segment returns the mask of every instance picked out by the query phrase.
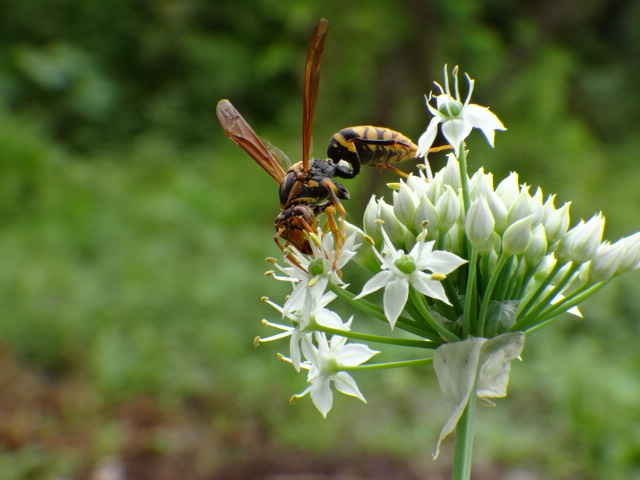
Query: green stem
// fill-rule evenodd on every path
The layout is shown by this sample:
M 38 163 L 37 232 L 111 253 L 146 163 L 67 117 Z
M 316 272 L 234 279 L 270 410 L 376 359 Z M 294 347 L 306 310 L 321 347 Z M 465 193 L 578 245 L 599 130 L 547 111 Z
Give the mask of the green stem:
M 470 333 L 478 333 L 471 331 L 471 326 L 476 324 L 477 314 L 477 273 L 478 253 L 477 249 L 470 246 L 471 252 L 471 257 L 469 263 L 469 273 L 467 279 L 467 283 L 465 295 L 465 303 L 462 320 L 462 335 L 465 339 Z
M 467 166 L 465 146 L 463 142 L 459 148 L 459 154 L 458 158 L 461 181 L 461 185 L 463 196 L 463 202 L 465 213 L 465 217 L 471 205 L 469 182 L 467 171 Z
M 491 300 L 493 291 L 500 276 L 500 274 L 509 257 L 502 252 L 498 260 L 497 265 L 489 280 L 489 282 L 484 293 L 477 322 L 476 335 L 485 336 L 485 328 L 486 318 L 490 301 Z
M 430 340 L 414 339 L 408 339 L 382 336 L 376 335 L 366 334 L 327 327 L 318 324 L 315 329 L 326 333 L 363 341 L 412 347 L 431 349 L 435 349 L 440 345 Z
M 388 320 L 382 308 L 375 304 L 366 300 L 360 299 L 356 299 L 354 294 L 344 289 L 332 284 L 331 283 L 329 288 L 343 300 L 361 311 L 370 315 L 373 317 L 388 323 Z M 400 316 L 395 325 L 408 332 L 416 335 L 420 337 L 424 337 L 431 338 L 436 335 L 425 335 L 425 330 L 413 321 L 405 317 Z
M 422 359 L 410 360 L 406 361 L 390 362 L 371 364 L 360 365 L 351 367 L 341 367 L 341 369 L 346 371 L 361 370 L 367 370 L 389 368 L 410 367 L 414 366 L 429 365 L 433 363 L 433 358 L 426 358 Z
M 476 406 L 477 388 L 477 383 L 478 379 L 477 376 L 467 404 L 465 410 L 458 423 L 456 429 L 454 463 L 453 467 L 452 480 L 470 480 L 471 476 L 471 469 Z
M 550 306 L 552 302 L 571 280 L 573 279 L 574 275 L 579 269 L 579 265 L 575 264 L 571 264 L 571 265 L 561 280 L 547 293 L 543 297 L 537 301 L 537 304 L 530 304 L 534 307 L 525 315 L 520 317 L 520 319 L 516 321 L 516 325 L 521 324 L 525 325 L 529 324 L 539 316 L 541 312 Z
M 422 317 L 442 338 L 449 342 L 456 342 L 460 340 L 457 336 L 434 319 L 429 310 L 423 295 L 412 287 L 410 287 L 409 295 L 412 303 L 416 306 Z
M 520 305 L 518 309 L 517 316 L 521 318 L 525 316 L 529 311 L 537 302 L 539 298 L 543 293 L 546 288 L 552 281 L 563 265 L 558 262 L 554 267 L 547 277 L 540 283 L 529 297 L 524 299 L 524 300 Z
M 558 316 L 577 305 L 593 294 L 609 282 L 604 281 L 593 285 L 584 285 L 578 289 L 566 298 L 559 302 L 551 306 L 546 310 L 541 313 L 539 317 L 533 318 L 526 324 L 518 325 L 514 325 L 518 330 L 522 330 L 529 334 L 538 330 L 549 323 Z

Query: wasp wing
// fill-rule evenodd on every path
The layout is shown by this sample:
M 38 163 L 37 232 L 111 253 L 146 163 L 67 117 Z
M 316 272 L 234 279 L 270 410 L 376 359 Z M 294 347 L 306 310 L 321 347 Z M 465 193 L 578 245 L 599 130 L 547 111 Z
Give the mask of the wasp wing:
M 309 166 L 309 159 L 311 148 L 311 137 L 314 117 L 317 101 L 320 76 L 319 66 L 326 38 L 328 26 L 328 21 L 325 19 L 321 19 L 313 32 L 308 49 L 305 70 L 303 89 L 303 154 L 302 161 L 305 172 Z
M 277 183 L 281 183 L 285 176 L 285 172 L 276 157 L 228 100 L 224 99 L 219 101 L 216 111 L 218 119 L 226 135 L 235 143 L 239 146 L 261 166 Z
M 288 156 L 280 149 L 274 145 L 266 139 L 261 137 L 262 142 L 265 146 L 275 158 L 282 169 L 286 172 L 292 164 Z

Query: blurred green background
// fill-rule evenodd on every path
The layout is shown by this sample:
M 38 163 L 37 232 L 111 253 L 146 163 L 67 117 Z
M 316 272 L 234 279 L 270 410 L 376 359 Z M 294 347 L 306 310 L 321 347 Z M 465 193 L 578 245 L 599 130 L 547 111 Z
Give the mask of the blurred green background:
M 320 16 L 330 20 L 315 131 L 315 153 L 320 156 L 330 135 L 349 124 L 378 124 L 398 129 L 416 140 L 429 121 L 422 96 L 441 78 L 443 64 L 456 65 L 476 79 L 475 102 L 492 107 L 508 128 L 491 150 L 478 133 L 469 141 L 471 171 L 483 166 L 499 179 L 516 169 L 522 181 L 558 195 L 556 206 L 571 199 L 573 221 L 603 209 L 611 241 L 640 229 L 640 88 L 640 3 L 627 0 L 513 2 L 506 0 L 394 0 L 309 2 L 302 0 L 25 0 L 0 3 L 0 375 L 0 479 L 195 479 L 308 478 L 448 478 L 452 446 L 449 440 L 439 461 L 429 459 L 446 412 L 430 368 L 357 376 L 369 404 L 339 397 L 327 421 L 322 419 L 307 398 L 290 407 L 288 396 L 305 388 L 305 379 L 274 358 L 287 344 L 252 347 L 253 336 L 270 334 L 258 323 L 263 316 L 277 317 L 259 297 L 283 298 L 287 287 L 264 277 L 266 256 L 276 255 L 272 223 L 278 209 L 275 183 L 222 134 L 213 112 L 219 98 L 230 98 L 256 130 L 297 160 L 301 149 L 301 81 L 308 38 Z M 620 278 L 583 307 L 584 320 L 568 316 L 528 340 L 522 363 L 514 364 L 509 397 L 493 409 L 479 409 L 474 479 L 640 479 L 640 304 L 640 275 Z M 356 223 L 370 193 L 387 194 L 382 184 L 394 179 L 388 172 L 367 169 L 348 186 L 353 196 L 346 206 Z

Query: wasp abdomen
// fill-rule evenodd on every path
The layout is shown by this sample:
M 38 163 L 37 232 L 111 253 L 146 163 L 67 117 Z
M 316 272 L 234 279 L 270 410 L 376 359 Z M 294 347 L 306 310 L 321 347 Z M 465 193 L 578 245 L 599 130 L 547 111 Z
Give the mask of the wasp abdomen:
M 417 146 L 407 137 L 401 133 L 387 128 L 371 126 L 356 126 L 343 129 L 332 136 L 327 149 L 327 156 L 336 163 L 342 159 L 352 165 L 354 177 L 360 170 L 360 165 L 385 165 L 404 161 L 415 157 Z

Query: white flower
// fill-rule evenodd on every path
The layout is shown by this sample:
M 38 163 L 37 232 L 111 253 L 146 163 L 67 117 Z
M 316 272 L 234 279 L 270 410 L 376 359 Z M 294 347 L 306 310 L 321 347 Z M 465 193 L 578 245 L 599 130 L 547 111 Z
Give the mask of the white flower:
M 307 381 L 311 385 L 300 394 L 296 394 L 293 398 L 299 398 L 309 393 L 313 403 L 325 418 L 333 405 L 333 395 L 330 385 L 333 380 L 336 389 L 342 393 L 355 397 L 366 403 L 365 398 L 359 390 L 355 381 L 345 370 L 359 365 L 367 361 L 379 352 L 371 349 L 363 344 L 346 344 L 347 338 L 333 335 L 331 340 L 327 340 L 326 335 L 321 332 L 315 332 L 315 338 L 317 346 L 313 344 L 311 336 L 306 336 L 302 342 L 302 349 L 307 361 L 303 366 L 309 369 Z
M 418 237 L 417 242 L 408 255 L 402 250 L 396 250 L 384 229 L 381 228 L 384 241 L 382 253 L 374 250 L 381 264 L 381 271 L 368 280 L 362 291 L 356 298 L 360 298 L 380 289 L 385 288 L 383 300 L 385 315 L 393 328 L 407 301 L 410 285 L 422 294 L 450 304 L 443 287 L 440 282 L 448 274 L 467 261 L 452 253 L 444 251 L 433 251 L 434 241 L 425 242 L 424 230 Z
M 438 125 L 442 123 L 442 133 L 447 140 L 454 148 L 457 157 L 460 147 L 473 128 L 478 128 L 482 131 L 490 145 L 493 146 L 495 130 L 506 130 L 499 118 L 485 107 L 469 103 L 475 82 L 466 74 L 469 85 L 469 91 L 463 104 L 458 87 L 457 66 L 453 71 L 455 86 L 455 97 L 450 90 L 447 68 L 445 64 L 445 88 L 435 83 L 441 93 L 432 97 L 431 93 L 427 99 L 427 107 L 433 116 L 426 130 L 419 139 L 417 156 L 421 157 L 426 155 L 431 147 L 436 136 Z M 436 101 L 436 109 L 429 103 L 433 97 Z
M 292 292 L 283 307 L 283 315 L 287 315 L 291 312 L 303 310 L 307 295 L 312 295 L 317 302 L 323 295 L 329 282 L 339 286 L 343 283 L 338 273 L 355 255 L 358 247 L 355 243 L 357 235 L 355 231 L 347 237 L 339 251 L 336 249 L 332 232 L 323 234 L 319 229 L 317 235 L 318 244 L 313 238 L 309 242 L 313 253 L 312 257 L 304 256 L 291 247 L 291 258 L 285 257 L 288 267 L 282 267 L 275 265 L 285 276 L 273 276 L 278 280 L 291 282 L 295 284 Z
M 278 340 L 290 336 L 290 360 L 295 369 L 299 372 L 301 365 L 301 361 L 300 344 L 302 339 L 316 330 L 318 326 L 348 331 L 350 328 L 352 318 L 345 324 L 337 313 L 326 308 L 325 307 L 338 296 L 332 292 L 326 292 L 319 300 L 310 295 L 306 296 L 304 310 L 285 313 L 283 309 L 276 304 L 268 300 L 266 302 L 280 312 L 290 320 L 293 326 L 287 326 L 273 323 L 263 320 L 264 325 L 276 328 L 282 331 L 282 332 L 266 338 L 259 338 L 258 341 L 263 342 Z

